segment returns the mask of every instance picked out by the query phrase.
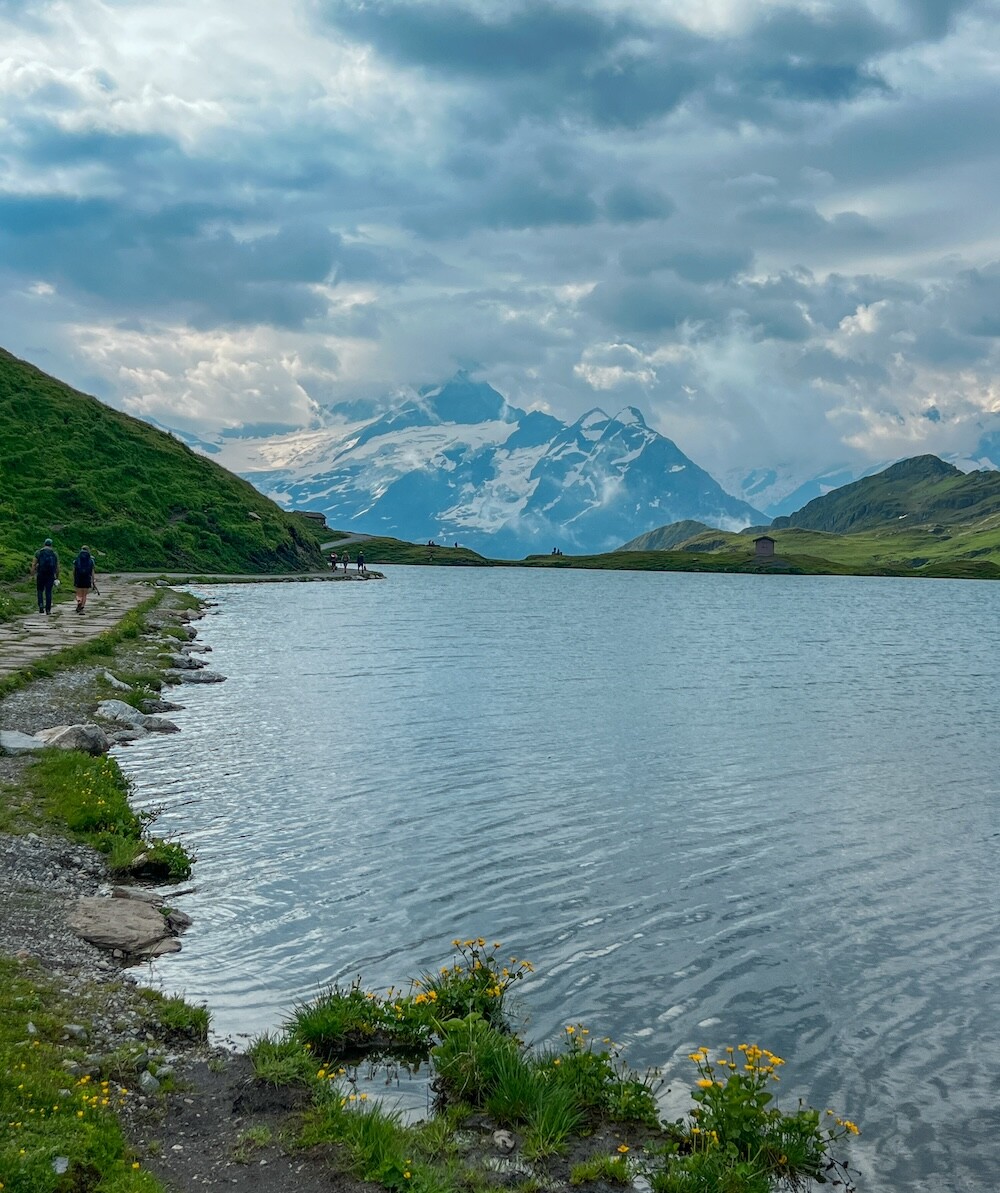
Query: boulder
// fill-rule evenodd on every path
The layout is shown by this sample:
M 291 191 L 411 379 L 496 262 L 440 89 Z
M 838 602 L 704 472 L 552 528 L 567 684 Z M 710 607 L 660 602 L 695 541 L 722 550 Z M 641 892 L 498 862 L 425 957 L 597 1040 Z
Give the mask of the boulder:
M 56 726 L 39 731 L 36 735 L 47 747 L 77 750 L 96 756 L 106 754 L 111 744 L 107 735 L 101 727 L 92 723 L 65 726 Z
M 142 730 L 148 732 L 178 732 L 178 726 L 165 718 L 147 714 L 122 701 L 108 700 L 100 703 L 96 709 L 97 715 L 128 727 L 133 730 Z
M 0 731 L 0 750 L 7 754 L 22 754 L 40 750 L 45 748 L 45 743 L 40 739 L 18 731 Z
M 101 673 L 103 678 L 113 689 L 121 691 L 131 691 L 130 686 L 117 678 L 109 670 L 105 670 Z
M 164 915 L 157 909 L 143 902 L 133 900 L 96 897 L 80 897 L 68 917 L 68 924 L 77 935 L 101 948 L 120 951 L 131 956 L 150 956 L 149 950 L 172 938 L 171 930 Z
M 96 711 L 97 715 L 103 718 L 139 728 L 143 727 L 143 722 L 147 716 L 140 710 L 123 701 L 112 699 L 99 702 Z
M 184 670 L 194 670 L 203 668 L 207 665 L 203 660 L 193 655 L 186 653 L 178 653 L 170 656 L 170 666 L 177 669 Z
M 164 673 L 164 681 L 171 684 L 190 683 L 216 683 L 225 681 L 225 675 L 206 669 L 193 671 L 185 670 L 169 670 Z
M 156 714 L 174 711 L 179 711 L 183 710 L 185 706 L 174 702 L 156 699 L 150 699 L 142 701 L 142 711 L 147 714 Z

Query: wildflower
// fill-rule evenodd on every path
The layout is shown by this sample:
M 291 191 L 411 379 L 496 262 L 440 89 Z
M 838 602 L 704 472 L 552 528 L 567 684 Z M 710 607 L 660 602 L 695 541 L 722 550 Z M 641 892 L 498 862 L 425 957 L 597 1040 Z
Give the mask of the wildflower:
M 565 1030 L 568 1035 L 573 1035 L 575 1031 L 575 1027 L 572 1025 L 567 1025 Z
M 712 1088 L 716 1082 L 706 1078 L 703 1078 L 696 1081 L 696 1085 L 701 1088 Z
M 137 1162 L 133 1162 L 132 1167 L 133 1170 L 138 1170 L 140 1167 L 140 1163 L 136 1161 Z
M 630 1149 L 629 1146 L 624 1143 L 618 1146 L 617 1151 L 623 1155 L 629 1152 Z

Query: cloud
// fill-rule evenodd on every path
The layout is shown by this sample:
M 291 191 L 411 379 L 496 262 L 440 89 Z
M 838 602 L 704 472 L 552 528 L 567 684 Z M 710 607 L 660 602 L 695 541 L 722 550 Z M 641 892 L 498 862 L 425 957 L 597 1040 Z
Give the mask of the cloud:
M 514 402 L 575 417 L 604 392 L 636 405 L 697 460 L 722 472 L 784 460 L 877 459 L 895 446 L 974 443 L 977 422 L 995 417 L 1000 305 L 1000 156 L 992 130 L 1000 119 L 994 67 L 1000 39 L 993 0 L 916 0 L 912 3 L 735 0 L 709 5 L 620 0 L 237 0 L 178 0 L 168 13 L 150 0 L 39 6 L 0 0 L 0 322 L 5 346 L 119 405 L 194 425 L 310 420 L 314 403 L 438 381 L 468 360 Z

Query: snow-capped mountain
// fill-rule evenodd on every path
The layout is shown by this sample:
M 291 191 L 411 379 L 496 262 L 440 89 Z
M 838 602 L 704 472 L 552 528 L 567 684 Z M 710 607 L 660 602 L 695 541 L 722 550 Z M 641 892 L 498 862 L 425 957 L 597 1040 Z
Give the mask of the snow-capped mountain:
M 330 407 L 326 413 L 329 424 L 321 429 L 258 437 L 225 435 L 199 448 L 286 507 L 323 511 L 330 527 L 394 536 L 413 541 L 457 542 L 496 557 L 515 557 L 556 547 L 571 553 L 606 551 L 649 529 L 688 517 L 733 530 L 765 520 L 757 508 L 733 497 L 666 438 L 647 427 L 640 413 L 631 406 L 613 416 L 595 408 L 570 425 L 540 411 L 526 412 L 512 406 L 493 388 L 460 374 L 444 385 L 428 388 L 377 417 L 358 420 L 359 408 Z

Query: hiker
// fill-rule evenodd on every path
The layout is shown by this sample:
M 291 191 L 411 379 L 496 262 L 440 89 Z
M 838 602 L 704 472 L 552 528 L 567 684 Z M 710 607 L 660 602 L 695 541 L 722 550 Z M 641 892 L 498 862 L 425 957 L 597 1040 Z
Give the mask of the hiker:
M 331 569 L 336 573 L 338 562 L 338 555 L 335 551 L 330 553 L 329 560 Z
M 359 551 L 357 557 L 357 570 L 360 574 L 365 572 L 365 560 L 363 552 Z
M 74 584 L 76 595 L 76 613 L 82 614 L 85 608 L 87 597 L 94 584 L 95 567 L 93 558 L 90 553 L 88 547 L 82 546 L 79 553 L 73 562 L 74 576 Z
M 348 571 L 348 567 L 350 560 L 349 553 L 345 551 L 342 558 L 343 564 L 343 569 L 346 576 Z
M 40 614 L 51 615 L 53 588 L 57 581 L 60 569 L 58 556 L 53 548 L 51 538 L 45 538 L 43 547 L 35 552 L 30 573 L 36 580 L 38 610 Z

